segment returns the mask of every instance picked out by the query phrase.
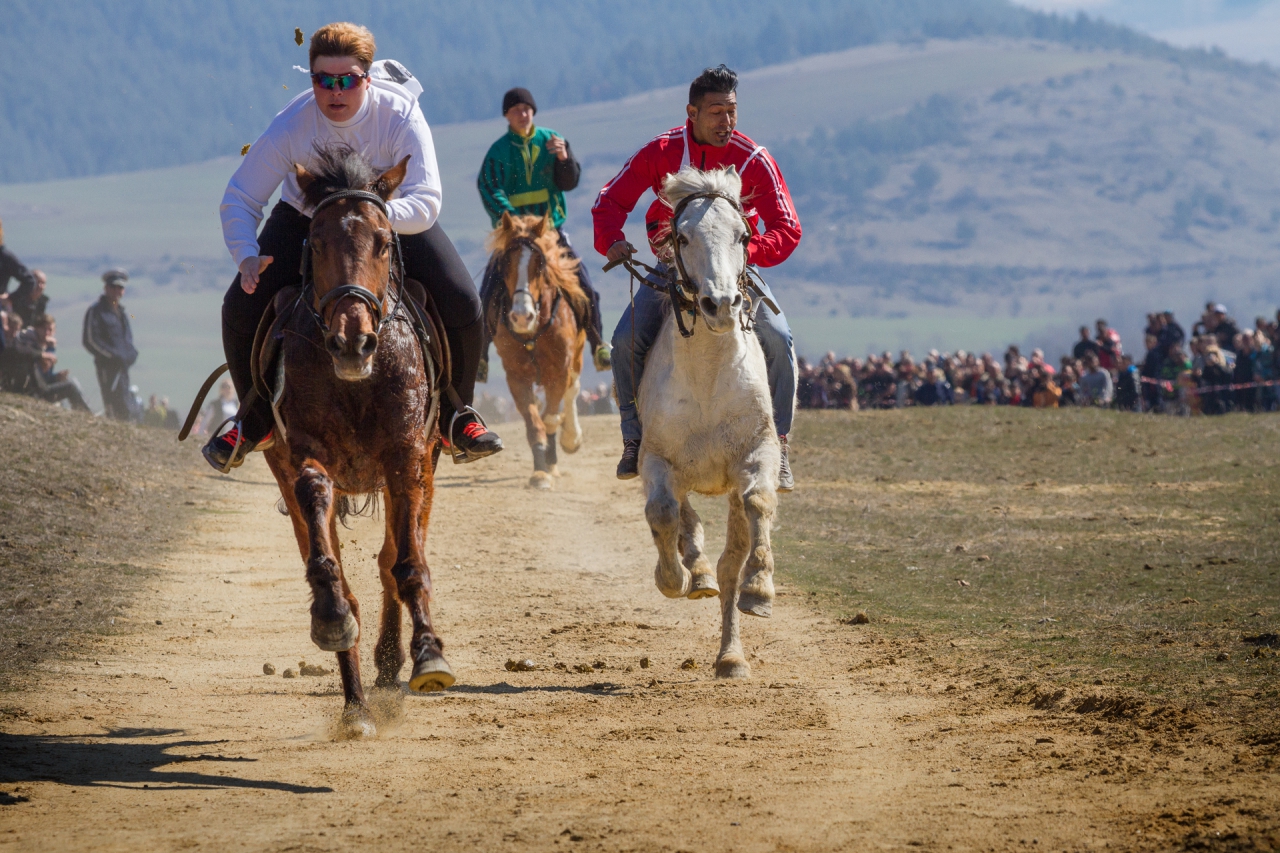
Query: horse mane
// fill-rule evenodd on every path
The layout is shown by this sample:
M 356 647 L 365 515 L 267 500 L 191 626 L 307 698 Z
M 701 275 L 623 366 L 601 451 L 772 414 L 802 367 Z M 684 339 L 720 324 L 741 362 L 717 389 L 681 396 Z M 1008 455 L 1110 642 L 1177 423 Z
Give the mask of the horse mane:
M 742 189 L 742 181 L 736 170 L 730 167 L 705 171 L 699 169 L 689 164 L 675 173 L 666 177 L 663 184 L 663 194 L 668 202 L 674 207 L 687 197 L 698 193 L 713 192 L 722 194 L 739 201 Z
M 337 143 L 329 146 L 314 148 L 315 166 L 307 169 L 314 180 L 304 189 L 304 198 L 308 206 L 313 208 L 329 195 L 346 190 L 364 190 L 370 187 L 378 177 L 373 167 L 363 155 L 346 144 Z
M 589 299 L 581 287 L 578 275 L 579 260 L 571 257 L 565 247 L 560 245 L 558 231 L 549 225 L 541 237 L 536 236 L 542 217 L 532 215 L 510 216 L 513 227 L 510 231 L 500 225 L 492 231 L 486 243 L 487 251 L 504 254 L 516 239 L 525 238 L 532 240 L 542 252 L 547 261 L 546 274 L 552 285 L 560 290 L 578 316 L 583 317 L 589 305 Z

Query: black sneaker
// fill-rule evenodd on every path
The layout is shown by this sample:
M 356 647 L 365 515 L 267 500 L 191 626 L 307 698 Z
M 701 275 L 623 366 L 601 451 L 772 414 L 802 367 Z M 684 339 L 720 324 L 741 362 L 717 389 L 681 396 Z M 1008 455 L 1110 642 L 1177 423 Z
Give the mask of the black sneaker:
M 221 473 L 228 473 L 233 469 L 241 466 L 249 453 L 255 450 L 267 450 L 274 445 L 274 431 L 269 432 L 267 436 L 256 442 L 242 438 L 240 422 L 233 422 L 231 428 L 226 432 L 210 439 L 202 449 L 202 454 L 212 467 Z
M 450 453 L 455 463 L 468 463 L 500 452 L 504 446 L 500 437 L 486 427 L 480 419 L 468 413 L 458 418 L 451 430 L 456 438 L 456 448 L 452 446 L 448 437 L 442 437 L 443 445 Z
M 640 440 L 634 439 L 624 439 L 624 450 L 616 471 L 617 478 L 621 480 L 629 480 L 638 476 L 638 455 L 640 447 Z
M 789 463 L 789 447 L 786 435 L 780 435 L 779 438 L 781 446 L 781 460 L 779 476 L 777 488 L 777 492 L 791 492 L 795 487 L 794 478 Z

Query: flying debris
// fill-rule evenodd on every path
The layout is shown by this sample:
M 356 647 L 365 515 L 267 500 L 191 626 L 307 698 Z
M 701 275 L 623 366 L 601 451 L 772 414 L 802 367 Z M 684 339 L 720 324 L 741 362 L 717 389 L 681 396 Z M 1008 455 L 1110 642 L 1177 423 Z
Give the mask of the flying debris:
M 304 39 L 304 35 L 302 29 L 295 27 L 294 36 L 295 43 L 300 46 L 303 44 Z
M 250 149 L 251 145 L 250 144 L 246 144 L 241 147 L 240 153 L 242 157 L 246 155 Z

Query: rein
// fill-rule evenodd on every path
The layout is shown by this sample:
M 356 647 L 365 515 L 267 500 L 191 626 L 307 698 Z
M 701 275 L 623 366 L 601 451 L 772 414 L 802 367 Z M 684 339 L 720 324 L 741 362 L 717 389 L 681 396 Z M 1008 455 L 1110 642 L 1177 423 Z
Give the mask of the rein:
M 325 310 L 347 298 L 355 298 L 365 303 L 374 315 L 376 324 L 375 333 L 381 334 L 387 322 L 397 315 L 403 301 L 404 263 L 398 233 L 392 229 L 395 262 L 388 275 L 386 295 L 380 299 L 373 291 L 360 285 L 350 284 L 341 285 L 328 292 L 314 304 L 314 280 L 311 274 L 311 249 L 309 237 L 304 245 L 300 273 L 302 284 L 301 301 L 306 304 L 322 333 L 327 336 L 330 331 L 324 316 Z M 350 199 L 372 203 L 389 219 L 389 211 L 384 199 L 372 192 L 361 190 L 343 190 L 327 196 L 317 204 L 312 216 L 313 224 L 316 215 L 325 208 L 337 202 Z M 399 297 L 395 305 L 388 312 L 387 305 L 393 291 Z M 392 288 L 397 282 L 400 287 Z

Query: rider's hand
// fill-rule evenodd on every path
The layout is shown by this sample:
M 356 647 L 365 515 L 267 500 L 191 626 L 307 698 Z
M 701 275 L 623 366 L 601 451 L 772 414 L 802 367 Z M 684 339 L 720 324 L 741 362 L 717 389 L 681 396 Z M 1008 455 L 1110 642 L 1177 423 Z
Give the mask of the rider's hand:
M 560 161 L 566 160 L 568 156 L 567 144 L 563 138 L 557 135 L 552 135 L 548 140 L 546 144 L 547 151 L 555 156 Z
M 635 254 L 637 251 L 634 246 L 624 239 L 616 242 L 609 248 L 606 254 L 607 261 L 614 262 L 623 259 Z
M 254 294 L 262 272 L 273 262 L 273 256 L 251 256 L 242 261 L 239 267 L 242 288 L 245 293 Z

